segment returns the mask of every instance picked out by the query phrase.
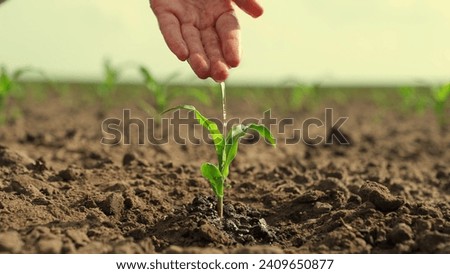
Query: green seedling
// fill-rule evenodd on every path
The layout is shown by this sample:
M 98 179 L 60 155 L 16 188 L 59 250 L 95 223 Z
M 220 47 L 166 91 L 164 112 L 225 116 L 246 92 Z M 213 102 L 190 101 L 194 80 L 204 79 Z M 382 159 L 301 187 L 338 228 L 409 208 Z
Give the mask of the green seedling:
M 177 73 L 172 74 L 164 81 L 157 81 L 153 75 L 151 74 L 150 70 L 143 66 L 140 66 L 139 69 L 140 74 L 143 80 L 144 85 L 149 92 L 152 97 L 153 97 L 154 105 L 152 105 L 144 101 L 141 101 L 141 107 L 149 113 L 154 115 L 162 112 L 167 108 L 169 103 L 175 98 L 181 95 L 185 95 L 193 97 L 202 103 L 206 105 L 210 105 L 210 97 L 205 94 L 202 90 L 192 87 L 187 90 L 185 89 L 181 90 L 174 87 L 171 88 L 171 84 L 178 75 Z
M 425 110 L 427 106 L 427 100 L 426 96 L 423 96 L 416 87 L 412 87 L 406 86 L 405 87 L 401 87 L 398 91 L 399 94 L 401 98 L 401 105 L 404 112 L 407 112 L 412 111 L 418 113 L 423 113 Z
M 172 99 L 168 89 L 170 81 L 176 77 L 175 74 L 170 76 L 168 80 L 163 83 L 157 81 L 147 68 L 140 66 L 139 71 L 143 79 L 144 84 L 146 88 L 152 96 L 154 100 L 154 106 L 149 104 L 142 100 L 143 108 L 145 109 L 150 113 L 160 113 L 164 111 L 167 107 L 167 105 Z
M 6 68 L 2 66 L 0 69 L 0 124 L 5 124 L 7 117 L 6 110 L 8 103 L 12 97 L 18 98 L 20 96 L 18 92 L 20 89 L 19 81 L 22 76 L 26 73 L 31 72 L 36 72 L 45 78 L 45 74 L 41 71 L 36 69 L 30 68 L 24 68 L 18 69 L 10 73 L 8 72 Z M 17 109 L 16 114 L 21 113 Z
M 443 85 L 435 90 L 433 93 L 434 111 L 436 116 L 438 120 L 439 125 L 444 129 L 448 122 L 448 117 L 446 114 L 446 104 L 450 97 L 450 83 Z
M 106 59 L 103 63 L 103 79 L 100 85 L 97 90 L 97 94 L 102 100 L 110 98 L 111 94 L 116 91 L 119 80 L 121 73 L 121 71 L 119 67 L 113 66 L 110 60 Z
M 289 105 L 292 110 L 298 110 L 301 108 L 303 108 L 308 101 L 308 99 L 312 97 L 312 96 L 316 90 L 317 87 L 314 85 L 309 85 L 301 84 L 302 83 L 295 85 L 292 89 L 290 93 L 289 100 Z
M 214 122 L 204 117 L 194 106 L 188 105 L 182 105 L 167 110 L 162 113 L 183 109 L 194 112 L 196 118 L 200 125 L 207 129 L 213 141 L 215 147 L 218 163 L 217 165 L 210 163 L 203 163 L 201 167 L 201 173 L 208 181 L 217 199 L 217 210 L 220 218 L 223 218 L 223 205 L 224 191 L 229 173 L 230 166 L 237 154 L 240 139 L 246 136 L 250 130 L 254 130 L 268 142 L 274 146 L 277 144 L 269 129 L 262 125 L 254 124 L 243 125 L 243 124 L 234 125 L 226 137 L 220 132 L 218 125 Z
M 7 103 L 9 101 L 8 97 L 9 98 L 11 91 L 16 84 L 15 83 L 11 76 L 7 73 L 6 68 L 2 67 L 1 66 L 0 75 L 0 124 L 4 123 L 6 119 L 5 111 Z
M 96 93 L 104 107 L 109 108 L 116 102 L 118 98 L 117 92 L 120 84 L 122 80 L 124 74 L 128 71 L 135 70 L 137 66 L 134 62 L 125 62 L 117 64 L 113 64 L 110 59 L 105 59 L 103 63 L 103 75 L 101 83 L 97 86 Z M 127 94 L 128 97 L 131 94 Z

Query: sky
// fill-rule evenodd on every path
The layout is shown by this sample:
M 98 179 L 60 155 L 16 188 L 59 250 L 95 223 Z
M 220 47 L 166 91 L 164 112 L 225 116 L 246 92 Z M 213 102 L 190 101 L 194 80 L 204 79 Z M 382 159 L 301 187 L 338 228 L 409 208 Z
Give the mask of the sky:
M 259 0 L 265 9 L 264 15 L 257 19 L 251 18 L 241 11 L 236 12 L 241 23 L 243 52 L 241 65 L 232 71 L 227 83 L 262 83 L 279 84 L 291 81 L 360 84 L 408 83 L 423 82 L 430 83 L 450 81 L 450 1 L 446 0 L 278 0 Z M 174 73 L 180 73 L 180 79 L 201 83 L 205 81 L 197 79 L 187 63 L 178 61 L 165 44 L 147 0 L 96 0 L 84 1 L 62 0 L 8 0 L 0 6 L 0 64 L 10 69 L 31 66 L 43 69 L 53 78 L 76 80 L 97 80 L 101 78 L 103 60 L 110 59 L 114 65 L 139 64 L 147 66 L 158 78 L 163 79 Z M 124 77 L 135 80 L 136 72 L 130 65 Z

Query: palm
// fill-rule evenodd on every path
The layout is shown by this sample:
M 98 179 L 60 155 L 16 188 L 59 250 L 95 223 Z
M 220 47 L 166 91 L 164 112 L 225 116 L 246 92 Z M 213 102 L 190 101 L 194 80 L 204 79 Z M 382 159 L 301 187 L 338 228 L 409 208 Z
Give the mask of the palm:
M 151 6 L 158 19 L 159 25 L 166 42 L 173 53 L 181 60 L 187 60 L 197 76 L 203 79 L 210 77 L 217 81 L 224 81 L 228 75 L 228 68 L 235 67 L 240 63 L 239 25 L 234 13 L 233 7 L 230 0 L 150 0 Z

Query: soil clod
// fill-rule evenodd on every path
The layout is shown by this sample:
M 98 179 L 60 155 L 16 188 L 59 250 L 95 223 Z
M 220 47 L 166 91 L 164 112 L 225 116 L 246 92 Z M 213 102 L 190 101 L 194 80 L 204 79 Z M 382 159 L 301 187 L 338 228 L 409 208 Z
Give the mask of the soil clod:
M 17 253 L 21 251 L 23 244 L 21 237 L 19 233 L 15 231 L 8 231 L 10 232 L 6 232 L 0 233 L 0 253 Z
M 102 202 L 100 203 L 100 207 L 103 212 L 107 215 L 112 215 L 116 216 L 120 218 L 121 215 L 124 208 L 124 201 L 125 201 L 122 195 L 118 193 L 112 193 Z
M 400 243 L 413 239 L 414 235 L 414 234 L 410 226 L 404 223 L 400 223 L 394 227 L 389 235 L 389 239 L 394 243 Z
M 404 201 L 403 199 L 393 196 L 390 192 L 388 188 L 378 183 L 367 181 L 361 188 L 359 193 L 363 200 L 372 202 L 376 208 L 384 212 L 389 212 L 397 210 L 401 206 L 403 205 Z

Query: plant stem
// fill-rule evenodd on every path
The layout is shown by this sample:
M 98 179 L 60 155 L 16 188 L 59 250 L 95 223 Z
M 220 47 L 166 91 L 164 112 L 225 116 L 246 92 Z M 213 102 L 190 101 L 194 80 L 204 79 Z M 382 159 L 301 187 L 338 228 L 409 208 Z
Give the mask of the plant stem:
M 223 217 L 223 197 L 219 197 L 218 195 L 217 200 L 217 209 L 219 216 L 220 219 L 224 218 Z

